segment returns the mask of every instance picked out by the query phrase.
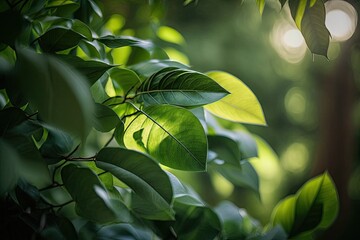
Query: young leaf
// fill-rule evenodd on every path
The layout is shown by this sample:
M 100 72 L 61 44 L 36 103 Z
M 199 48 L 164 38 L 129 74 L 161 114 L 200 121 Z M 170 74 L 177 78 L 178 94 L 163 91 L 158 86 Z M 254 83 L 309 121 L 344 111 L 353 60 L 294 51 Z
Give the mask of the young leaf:
M 171 184 L 167 175 L 154 160 L 144 154 L 131 150 L 119 148 L 103 148 L 97 156 L 96 165 L 100 168 L 111 173 L 131 188 L 137 196 L 141 197 L 147 204 L 151 213 L 143 216 L 152 219 L 171 219 L 173 214 L 170 206 L 173 195 Z M 134 211 L 141 213 L 134 205 L 132 207 Z
M 231 93 L 218 101 L 208 105 L 204 106 L 205 109 L 218 116 L 225 119 L 238 122 L 261 125 L 266 125 L 266 123 L 263 112 L 261 106 L 253 92 L 243 83 L 237 78 L 227 73 L 223 72 L 210 72 L 206 74 L 215 81 L 222 87 L 226 90 Z
M 192 113 L 185 109 L 178 107 L 167 105 L 154 105 L 138 111 L 142 112 L 126 119 L 125 126 L 124 143 L 127 148 L 138 150 L 148 153 L 161 163 L 172 168 L 183 170 L 196 171 L 206 171 L 207 145 L 206 136 L 200 122 Z M 191 131 L 185 130 L 191 125 Z
M 99 131 L 102 132 L 108 132 L 115 128 L 118 124 L 120 120 L 118 116 L 113 110 L 106 106 L 101 104 L 95 104 L 95 111 L 94 128 Z
M 265 0 L 256 0 L 256 3 L 258 7 L 260 14 L 262 14 L 264 9 L 265 4 Z
M 116 215 L 112 209 L 108 205 L 104 199 L 99 196 L 96 190 L 96 188 L 106 191 L 104 187 L 98 178 L 89 168 L 79 167 L 73 164 L 69 164 L 62 168 L 61 174 L 63 182 L 66 188 L 74 200 L 76 205 L 76 210 L 79 215 L 93 221 L 101 223 L 106 223 L 111 222 L 116 220 Z
M 38 54 L 31 50 L 27 49 L 18 49 L 18 63 L 17 68 L 19 87 L 25 93 L 32 104 L 37 107 L 40 115 L 43 120 L 77 136 L 85 137 L 89 131 L 92 121 L 93 102 L 90 93 L 89 88 L 84 78 L 70 67 L 50 56 Z
M 330 34 L 328 30 L 325 25 L 325 19 L 326 13 L 324 4 L 322 0 L 317 0 L 314 5 L 307 8 L 304 14 L 302 21 L 301 31 L 304 37 L 306 43 L 312 53 L 322 55 L 327 57 L 327 53 L 329 45 L 329 40 Z
M 205 75 L 194 71 L 181 69 L 167 68 L 156 73 L 146 80 L 139 91 L 137 93 L 147 105 L 166 104 L 182 106 L 198 106 L 214 102 L 222 98 L 229 93 L 213 80 Z
M 70 55 L 63 55 L 57 54 L 56 57 L 75 68 L 77 70 L 82 74 L 85 76 L 88 81 L 89 85 L 93 85 L 106 71 L 110 69 L 115 66 L 102 62 L 98 61 L 86 61 L 76 56 Z
M 289 0 L 289 5 L 291 13 L 292 16 L 296 24 L 299 29 L 302 29 L 302 20 L 307 7 L 308 0 Z
M 312 233 L 317 230 L 323 230 L 329 227 L 334 221 L 337 215 L 339 206 L 337 193 L 333 181 L 327 172 L 309 181 L 298 191 L 296 195 L 288 197 L 282 201 L 274 208 L 272 216 L 272 225 L 281 224 L 286 232 L 290 238 Z

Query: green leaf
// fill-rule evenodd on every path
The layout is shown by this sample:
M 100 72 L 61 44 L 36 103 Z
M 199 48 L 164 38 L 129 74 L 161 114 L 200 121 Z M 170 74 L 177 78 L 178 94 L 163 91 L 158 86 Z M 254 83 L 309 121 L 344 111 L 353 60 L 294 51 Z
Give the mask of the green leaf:
M 170 206 L 173 195 L 171 184 L 167 175 L 154 160 L 144 154 L 131 150 L 119 148 L 104 148 L 98 153 L 97 158 L 96 165 L 100 168 L 111 173 L 131 188 L 137 196 L 141 197 L 149 207 L 148 212 L 141 212 L 136 206 L 142 206 L 140 205 L 132 206 L 132 210 L 142 215 L 143 217 L 153 219 L 170 219 L 174 216 Z
M 41 156 L 39 151 L 35 145 L 32 139 L 24 136 L 12 136 L 7 139 L 10 144 L 17 150 L 19 157 L 20 155 L 19 176 L 20 176 L 31 184 L 38 188 L 42 188 L 50 185 L 51 183 L 50 173 L 46 163 Z
M 70 65 L 80 72 L 80 73 L 84 75 L 88 81 L 89 84 L 92 85 L 108 70 L 114 67 L 113 65 L 110 65 L 106 63 L 98 61 L 86 61 L 76 56 L 70 55 L 56 55 L 57 58 Z
M 25 113 L 21 110 L 17 108 L 13 107 L 9 107 L 11 108 L 7 108 L 0 111 L 0 136 L 4 135 L 6 132 L 19 125 L 23 122 L 27 120 Z
M 173 227 L 175 232 L 177 235 L 177 239 L 181 240 L 192 239 L 216 239 L 217 236 L 219 236 L 221 229 L 221 224 L 219 219 L 217 215 L 211 209 L 207 207 L 203 207 L 191 206 L 178 203 L 175 203 L 174 208 L 176 212 L 176 221 Z
M 223 136 L 208 136 L 208 143 L 209 149 L 217 154 L 217 159 L 228 163 L 236 166 L 240 166 L 241 153 L 240 152 L 237 142 L 227 137 Z
M 68 49 L 76 46 L 79 44 L 80 40 L 85 38 L 85 37 L 77 32 L 73 31 L 73 30 L 62 27 L 56 27 L 47 31 L 46 33 L 39 37 L 38 41 L 41 47 L 44 52 L 56 52 Z
M 262 14 L 264 9 L 265 4 L 265 0 L 256 0 L 256 3 L 258 7 L 260 14 Z
M 38 54 L 31 50 L 27 49 L 18 49 L 18 61 L 17 72 L 20 89 L 25 93 L 32 104 L 37 107 L 40 115 L 43 120 L 55 126 L 71 133 L 77 136 L 85 137 L 90 129 L 92 121 L 93 103 L 89 89 L 84 78 L 71 68 L 65 64 L 50 56 Z
M 202 207 L 206 206 L 205 205 L 205 204 L 197 194 L 197 193 L 192 190 L 192 189 L 185 185 L 171 173 L 167 172 L 168 176 L 169 176 L 174 193 L 174 198 L 175 202 L 187 205 Z
M 127 118 L 125 124 L 124 143 L 127 148 L 133 149 L 145 152 L 152 156 L 161 163 L 172 168 L 183 170 L 196 171 L 206 171 L 207 145 L 206 136 L 200 122 L 192 113 L 185 109 L 178 107 L 167 105 L 156 105 L 139 110 L 141 113 Z M 187 126 L 191 126 L 191 131 L 185 130 Z
M 125 68 L 114 68 L 109 71 L 109 75 L 112 81 L 117 95 L 123 96 L 131 90 L 135 90 L 136 86 L 140 85 L 141 81 L 137 74 L 133 71 Z
M 198 106 L 214 102 L 222 98 L 229 93 L 221 87 L 215 81 L 203 74 L 194 71 L 181 69 L 167 68 L 156 73 L 145 81 L 140 89 L 137 93 L 147 105 L 168 104 L 182 106 Z
M 251 164 L 247 161 L 242 161 L 239 167 L 237 167 L 233 165 L 221 162 L 220 161 L 218 165 L 216 161 L 214 161 L 211 166 L 213 170 L 218 172 L 233 184 L 237 186 L 242 187 L 248 188 L 252 190 L 256 193 L 258 197 L 260 197 L 259 188 L 259 179 L 257 173 Z
M 210 72 L 206 74 L 215 81 L 222 87 L 226 90 L 231 93 L 225 97 L 214 103 L 204 106 L 205 109 L 218 116 L 225 119 L 238 122 L 261 125 L 266 125 L 266 123 L 263 112 L 261 106 L 253 92 L 243 83 L 237 78 L 227 73 L 223 72 Z
M 11 10 L 7 10 L 0 13 L 0 30 L 1 28 L 0 42 L 13 47 L 15 46 L 15 42 L 22 31 L 24 26 L 25 22 L 23 18 L 19 12 Z
M 291 14 L 296 24 L 299 29 L 302 29 L 302 22 L 307 6 L 308 0 L 289 0 L 289 5 L 291 12 Z
M 298 191 L 296 195 L 289 197 L 278 203 L 278 204 L 273 211 L 272 218 L 272 225 L 281 224 L 290 237 L 296 237 L 312 233 L 317 230 L 324 230 L 329 227 L 330 227 L 336 218 L 339 206 L 337 193 L 333 181 L 328 173 L 323 174 L 309 181 Z
M 14 148 L 6 142 L 0 138 L 0 197 L 4 196 L 7 192 L 11 190 L 15 187 L 19 177 L 18 168 L 20 157 Z
M 244 239 L 244 233 L 242 228 L 242 224 L 243 218 L 240 213 L 240 209 L 232 203 L 227 201 L 222 201 L 214 210 L 218 216 L 222 224 L 222 234 L 225 238 L 226 239 Z
M 124 224 L 113 224 L 105 226 L 104 226 L 98 231 L 96 231 L 96 238 L 93 239 L 104 240 L 110 240 L 108 239 L 120 240 L 124 239 L 129 240 L 150 240 L 154 239 L 154 234 L 148 229 L 138 226 L 134 224 L 126 224 L 122 223 Z
M 61 174 L 64 185 L 74 200 L 76 205 L 76 212 L 81 216 L 93 221 L 101 223 L 106 223 L 115 221 L 117 219 L 116 215 L 107 202 L 97 194 L 96 188 L 101 191 L 102 190 L 101 194 L 106 194 L 105 188 L 102 184 L 98 178 L 89 168 L 79 167 L 73 164 L 69 164 L 62 168 Z
M 118 124 L 119 124 L 120 120 L 116 113 L 110 108 L 104 105 L 100 104 L 95 104 L 95 115 L 94 128 L 99 131 L 102 132 L 108 132 L 115 128 Z
M 137 73 L 145 77 L 149 77 L 155 73 L 165 68 L 172 67 L 178 68 L 181 69 L 189 69 L 189 66 L 183 64 L 175 61 L 169 60 L 161 60 L 154 59 L 147 61 L 143 62 L 130 66 L 129 67 Z
M 46 141 L 44 142 L 40 148 L 40 151 L 42 155 L 46 160 L 49 164 L 54 164 L 60 161 L 72 151 L 74 150 L 76 144 L 75 139 L 65 132 L 64 132 L 59 129 L 53 128 L 49 126 L 47 126 L 48 134 Z
M 305 12 L 302 21 L 301 31 L 307 45 L 312 53 L 322 55 L 327 57 L 327 55 L 329 44 L 329 40 L 330 34 L 328 30 L 325 25 L 325 19 L 326 13 L 324 4 L 322 0 L 317 0 L 312 7 L 308 7 Z
M 151 54 L 155 51 L 155 47 L 153 43 L 149 41 L 145 40 L 142 40 L 134 37 L 126 36 L 116 36 L 108 35 L 95 39 L 97 40 L 105 45 L 110 48 L 118 48 L 127 46 L 134 47 L 138 47 L 143 49 L 147 51 Z

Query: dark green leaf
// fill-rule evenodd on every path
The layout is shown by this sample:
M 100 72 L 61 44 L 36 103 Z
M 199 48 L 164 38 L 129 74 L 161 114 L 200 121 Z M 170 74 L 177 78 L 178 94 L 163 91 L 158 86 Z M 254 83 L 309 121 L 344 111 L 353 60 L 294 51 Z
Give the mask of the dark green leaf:
M 0 136 L 4 135 L 6 132 L 17 126 L 23 122 L 27 120 L 27 118 L 24 112 L 21 110 L 17 108 L 11 107 L 12 108 L 7 108 L 0 111 Z
M 288 0 L 279 0 L 280 3 L 282 7 L 284 6 L 287 1 Z
M 27 137 L 18 135 L 19 136 L 12 136 L 8 138 L 8 142 L 16 149 L 21 159 L 19 169 L 19 175 L 28 182 L 36 187 L 40 188 L 45 187 L 51 184 L 51 180 L 49 170 L 45 161 L 41 156 L 39 151 L 35 145 L 32 139 Z
M 77 136 L 85 137 L 89 131 L 92 121 L 93 102 L 87 85 L 85 79 L 70 67 L 54 58 L 49 56 L 38 54 L 31 50 L 25 49 L 18 49 L 18 64 L 17 69 L 19 84 L 21 89 L 28 97 L 31 103 L 38 108 L 41 118 L 57 127 L 69 132 Z
M 72 137 L 68 134 L 58 129 L 47 126 L 48 131 L 48 135 L 46 140 L 42 145 L 40 149 L 40 151 L 43 157 L 47 160 L 48 164 L 52 164 L 56 163 L 61 160 L 71 152 L 75 148 L 76 144 L 74 138 Z
M 198 171 L 203 171 L 206 169 L 207 147 L 207 143 L 206 136 L 200 122 L 192 113 L 185 109 L 168 105 L 157 105 L 142 109 L 139 114 L 126 118 L 124 138 L 125 147 L 148 153 L 161 163 L 172 168 L 183 170 Z M 191 131 L 186 130 L 186 126 L 191 126 Z
M 298 191 L 296 195 L 290 196 L 282 201 L 274 208 L 272 216 L 272 225 L 280 224 L 289 235 L 290 238 L 312 233 L 317 230 L 324 230 L 330 226 L 334 221 L 337 215 L 339 206 L 337 193 L 333 181 L 327 172 L 309 181 Z
M 221 229 L 221 225 L 220 221 L 218 217 L 210 208 L 206 207 L 200 207 L 192 206 L 176 203 L 174 207 L 176 214 L 176 221 L 173 227 L 177 235 L 177 239 L 181 240 L 194 239 L 215 239 L 220 233 Z
M 149 77 L 153 74 L 165 68 L 172 67 L 178 68 L 181 69 L 189 69 L 189 66 L 183 64 L 175 61 L 169 60 L 161 60 L 154 59 L 147 61 L 143 62 L 130 66 L 130 68 L 140 75 L 147 77 Z
M 0 138 L 0 197 L 4 196 L 6 193 L 14 188 L 17 182 L 19 175 L 18 170 L 19 166 L 20 157 L 14 148 Z
M 137 211 L 137 208 L 132 207 L 135 212 L 138 212 L 148 218 L 155 219 L 166 217 L 163 215 L 166 214 L 167 219 L 171 218 L 173 213 L 170 207 L 173 194 L 171 184 L 167 175 L 154 160 L 143 154 L 135 151 L 119 148 L 105 148 L 100 151 L 97 157 L 96 165 L 100 168 L 111 173 L 134 190 L 135 194 L 144 199 L 151 207 L 149 210 L 155 210 L 160 215 L 155 215 L 152 211 L 152 215 Z
M 121 120 L 117 126 L 116 125 L 115 131 L 114 133 L 116 142 L 121 146 L 124 146 L 123 138 L 124 130 L 124 124 Z
M 119 124 L 120 120 L 116 113 L 113 110 L 106 106 L 101 104 L 95 104 L 95 115 L 94 128 L 99 131 L 102 132 L 108 132 L 115 128 L 118 124 Z
M 226 240 L 227 239 L 243 239 L 245 234 L 242 228 L 242 224 L 243 218 L 240 213 L 240 209 L 232 203 L 227 201 L 224 201 L 219 204 L 214 210 L 217 214 L 222 224 L 222 233 Z
M 222 98 L 228 94 L 228 92 L 210 78 L 203 74 L 194 71 L 181 69 L 167 68 L 154 74 L 144 82 L 141 88 L 136 94 L 141 97 L 144 102 L 149 105 L 164 104 L 168 104 L 182 106 L 198 106 L 208 104 L 216 101 Z
M 1 12 L 0 15 L 0 27 L 1 31 L 0 38 L 0 43 L 4 43 L 13 47 L 15 46 L 15 42 L 17 38 L 21 33 L 24 26 L 25 22 L 19 12 L 11 10 L 6 10 L 8 11 Z
M 117 218 L 115 213 L 110 207 L 108 203 L 104 199 L 100 197 L 96 190 L 100 190 L 101 194 L 106 194 L 106 190 L 96 175 L 88 168 L 77 167 L 77 166 L 73 164 L 69 164 L 64 167 L 61 172 L 62 179 L 65 186 L 68 191 L 74 200 L 76 204 L 76 210 L 79 215 L 93 221 L 101 223 L 106 223 L 115 221 Z
M 308 0 L 289 0 L 289 5 L 291 13 L 292 16 L 298 28 L 301 29 L 302 27 L 302 21 L 308 4 Z
M 39 37 L 38 41 L 43 51 L 48 52 L 56 52 L 68 49 L 76 46 L 79 44 L 80 40 L 85 38 L 84 36 L 70 29 L 65 28 L 61 27 L 57 27 L 51 29 L 44 34 L 40 37 Z
M 248 188 L 252 190 L 260 197 L 259 194 L 259 179 L 257 174 L 255 170 L 251 164 L 247 161 L 245 161 L 241 162 L 240 167 L 236 167 L 236 166 L 220 162 L 217 165 L 215 160 L 213 164 L 213 167 L 215 164 L 214 170 L 218 172 L 222 175 L 233 184 L 237 186 L 242 187 Z
M 89 85 L 93 85 L 106 71 L 110 69 L 115 66 L 102 62 L 98 61 L 86 61 L 76 56 L 70 55 L 56 55 L 56 57 L 75 68 L 77 70 L 87 78 Z
M 313 6 L 307 8 L 304 14 L 301 24 L 301 31 L 304 37 L 306 43 L 312 53 L 322 55 L 327 57 L 327 53 L 329 45 L 329 40 L 330 34 L 328 30 L 325 25 L 325 19 L 326 13 L 324 4 L 322 0 L 317 0 Z
M 149 41 L 145 40 L 142 40 L 134 37 L 126 36 L 116 36 L 108 35 L 95 39 L 97 40 L 105 45 L 110 48 L 118 48 L 126 46 L 134 47 L 138 47 L 146 50 L 150 53 L 152 53 L 155 51 L 155 47 L 153 43 Z
M 217 154 L 217 159 L 236 166 L 240 167 L 241 154 L 237 142 L 227 137 L 223 136 L 208 136 L 208 143 L 209 149 Z
M 108 239 L 117 240 L 152 240 L 154 236 L 153 237 L 153 233 L 146 229 L 133 224 L 114 224 L 106 226 L 105 226 L 100 229 L 97 233 L 96 235 L 96 239 L 101 240 L 110 240 Z

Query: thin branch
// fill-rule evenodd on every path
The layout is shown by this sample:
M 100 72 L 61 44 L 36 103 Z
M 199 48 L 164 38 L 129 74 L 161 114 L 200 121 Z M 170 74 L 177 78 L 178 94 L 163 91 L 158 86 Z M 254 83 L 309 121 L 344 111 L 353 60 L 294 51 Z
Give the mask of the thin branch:
M 113 96 L 115 97 L 111 97 L 103 101 L 102 104 L 104 104 L 109 101 L 113 99 L 119 98 L 126 99 L 122 96 Z
M 42 188 L 38 190 L 38 191 L 42 192 L 40 191 L 45 191 L 51 189 L 59 187 L 64 186 L 64 184 L 59 184 L 58 182 L 54 182 L 54 183 L 46 187 Z
M 108 173 L 108 171 L 105 171 L 96 175 L 100 176 L 104 174 Z
M 70 158 L 78 149 L 80 146 L 80 144 L 76 146 L 74 150 L 69 153 L 66 157 L 63 158 L 67 159 Z
M 75 157 L 64 159 L 67 161 L 71 161 L 69 162 L 74 161 L 96 161 L 96 156 L 91 156 L 93 157 Z
M 125 118 L 136 115 L 137 114 L 142 112 L 138 110 L 136 112 L 126 115 L 122 116 L 121 120 L 122 122 Z

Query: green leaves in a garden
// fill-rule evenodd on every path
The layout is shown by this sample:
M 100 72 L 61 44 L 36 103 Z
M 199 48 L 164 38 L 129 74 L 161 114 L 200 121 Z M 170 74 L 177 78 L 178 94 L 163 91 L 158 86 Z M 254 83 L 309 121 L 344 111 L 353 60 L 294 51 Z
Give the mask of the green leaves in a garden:
M 18 63 L 17 67 L 19 88 L 26 95 L 30 102 L 36 106 L 42 119 L 51 124 L 77 136 L 84 137 L 86 136 L 91 125 L 93 116 L 93 103 L 88 86 L 83 76 L 65 64 L 51 56 L 36 53 L 28 49 L 18 49 Z
M 266 125 L 266 123 L 261 106 L 253 92 L 243 83 L 237 78 L 227 73 L 223 72 L 210 72 L 206 74 L 219 84 L 223 88 L 231 93 L 218 101 L 211 104 L 205 106 L 205 109 L 214 114 L 222 118 L 233 121 L 252 124 L 262 125 Z
M 166 68 L 153 75 L 144 82 L 137 93 L 147 105 L 162 104 L 168 104 L 188 107 L 193 106 L 199 106 L 217 101 L 227 95 L 229 93 L 210 78 L 203 74 L 194 71 L 174 68 Z
M 153 43 L 149 41 L 144 40 L 133 37 L 127 36 L 115 36 L 107 35 L 109 36 L 105 36 L 95 39 L 98 41 L 106 45 L 107 47 L 112 48 L 118 48 L 127 46 L 134 47 L 138 47 L 143 49 L 149 52 L 149 53 L 153 53 L 155 51 L 155 47 Z
M 198 171 L 203 171 L 206 169 L 207 147 L 206 135 L 200 121 L 189 111 L 179 107 L 167 105 L 153 105 L 140 110 L 138 114 L 132 116 L 127 118 L 125 123 L 124 142 L 126 147 L 132 149 L 141 151 L 147 153 L 163 164 L 172 168 L 183 170 Z M 187 129 L 186 126 L 190 127 L 192 130 Z
M 289 238 L 305 236 L 310 237 L 316 230 L 324 230 L 330 226 L 334 221 L 337 215 L 339 207 L 337 191 L 333 182 L 329 174 L 327 172 L 307 182 L 296 194 L 297 195 L 290 196 L 281 201 L 275 208 L 272 215 L 272 225 L 280 224 L 284 229 L 288 235 Z
M 132 210 L 146 218 L 163 220 L 172 219 L 174 214 L 170 206 L 172 201 L 173 192 L 169 178 L 167 175 L 153 159 L 139 152 L 121 148 L 104 148 L 98 153 L 96 165 L 100 168 L 111 173 L 120 180 L 130 187 L 136 195 L 144 199 L 148 204 L 146 209 L 137 210 L 138 205 L 132 206 Z

